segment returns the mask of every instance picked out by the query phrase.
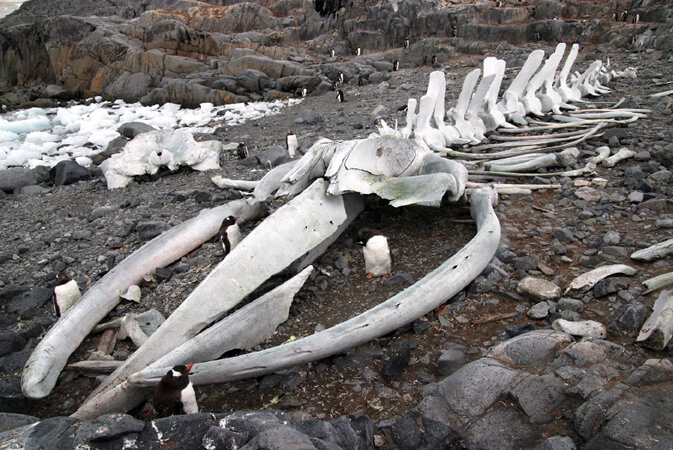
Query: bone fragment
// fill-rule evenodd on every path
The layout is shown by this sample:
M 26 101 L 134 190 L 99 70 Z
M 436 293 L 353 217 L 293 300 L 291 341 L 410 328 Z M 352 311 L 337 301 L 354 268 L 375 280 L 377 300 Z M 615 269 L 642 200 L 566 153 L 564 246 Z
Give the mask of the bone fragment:
M 151 309 L 151 310 L 132 315 L 139 324 L 143 324 L 145 322 L 157 322 L 161 323 L 165 320 L 161 314 L 156 309 Z M 93 329 L 92 333 L 97 333 L 112 329 L 119 329 L 123 320 L 124 320 L 126 316 L 123 316 L 104 323 L 98 325 Z
M 532 159 L 528 161 L 522 162 L 515 164 L 499 164 L 498 161 L 486 163 L 485 167 L 489 170 L 504 172 L 523 172 L 554 166 L 557 164 L 556 155 L 552 154 L 547 154 Z
M 556 87 L 564 102 L 569 102 L 581 100 L 581 93 L 578 89 L 574 89 L 568 86 L 567 80 L 572 66 L 579 52 L 579 44 L 573 44 L 571 49 L 560 72 L 556 82 Z
M 134 285 L 129 286 L 126 292 L 120 294 L 120 298 L 138 303 L 140 303 L 141 297 L 141 291 L 138 285 L 132 284 Z
M 635 342 L 641 342 L 647 347 L 656 350 L 663 350 L 667 345 L 673 335 L 673 291 L 663 290 L 655 302 L 652 313 L 643 325 Z
M 121 321 L 118 335 L 119 339 L 129 338 L 137 348 L 144 344 L 147 340 L 148 336 L 141 330 L 139 324 L 132 315 L 126 315 Z
M 256 376 L 307 363 L 341 352 L 388 333 L 436 308 L 467 285 L 479 274 L 492 258 L 498 246 L 500 235 L 500 226 L 491 205 L 495 193 L 489 189 L 479 189 L 471 195 L 471 206 L 478 228 L 477 235 L 464 247 L 451 258 L 413 285 L 379 305 L 355 317 L 330 328 L 298 340 L 255 353 L 194 365 L 189 379 L 195 384 L 217 383 Z M 159 370 L 141 374 L 134 374 L 130 381 L 140 385 L 153 385 L 164 375 Z
M 660 259 L 665 257 L 673 253 L 673 239 L 669 239 L 644 249 L 639 250 L 631 254 L 631 258 L 636 260 L 643 261 L 652 261 L 656 259 Z
M 643 294 L 644 295 L 648 294 L 662 288 L 667 288 L 673 285 L 673 272 L 669 272 L 654 277 L 647 280 L 643 281 L 643 285 L 645 285 L 647 289 Z
M 590 289 L 597 283 L 603 279 L 619 273 L 631 276 L 638 272 L 636 268 L 622 264 L 613 264 L 615 265 L 610 265 L 599 267 L 588 272 L 584 273 L 573 279 L 564 292 L 565 295 L 573 295 L 586 292 Z
M 256 199 L 261 202 L 265 201 L 275 193 L 279 188 L 281 184 L 281 180 L 293 169 L 299 160 L 295 160 L 279 165 L 268 172 L 258 183 L 254 189 L 253 193 L 255 198 Z
M 662 97 L 670 95 L 673 95 L 673 90 L 669 90 L 665 91 L 653 94 L 650 95 L 651 98 L 655 98 Z
M 556 319 L 552 324 L 552 328 L 558 331 L 562 331 L 566 333 L 574 336 L 589 337 L 601 339 L 606 338 L 606 328 L 599 322 L 590 320 L 580 321 L 570 321 L 563 319 Z
M 259 181 L 237 180 L 226 178 L 219 175 L 217 176 L 213 176 L 211 180 L 218 188 L 222 189 L 226 189 L 231 188 L 246 191 L 253 191 L 258 185 Z
M 597 156 L 591 157 L 587 159 L 587 161 L 595 164 L 599 164 L 610 156 L 610 148 L 606 146 L 602 146 L 595 149 L 595 150 L 598 154 Z
M 71 370 L 88 373 L 110 373 L 112 372 L 123 363 L 123 361 L 113 360 L 85 360 L 74 363 L 69 364 L 66 366 L 66 370 Z
M 112 329 L 108 329 L 103 332 L 101 336 L 96 350 L 104 354 L 111 354 L 113 351 L 117 341 L 118 335 L 118 330 Z
M 277 210 L 259 225 L 214 268 L 204 281 L 199 284 L 158 330 L 107 379 L 92 393 L 83 407 L 96 400 L 96 396 L 124 381 L 131 374 L 147 366 L 173 349 L 195 336 L 208 325 L 215 322 L 271 276 L 281 271 L 302 255 L 317 246 L 335 232 L 341 223 L 348 219 L 343 197 L 326 197 L 327 182 L 319 178 L 307 189 L 294 199 Z
M 273 334 L 278 325 L 287 319 L 293 298 L 303 285 L 314 268 L 310 266 L 286 282 L 223 319 L 206 330 L 160 358 L 140 373 L 157 368 L 165 373 L 174 365 L 212 360 L 229 351 L 237 349 L 244 350 L 261 343 Z M 144 391 L 126 381 L 100 394 L 93 400 L 80 407 L 74 417 L 89 418 L 116 411 L 128 411 L 141 402 L 144 397 Z
M 70 280 L 69 282 L 55 287 L 54 292 L 56 302 L 60 314 L 62 315 L 82 297 L 78 286 L 76 280 Z
M 229 215 L 254 217 L 262 211 L 262 205 L 251 205 L 244 200 L 238 200 L 222 206 L 203 211 L 195 218 L 184 222 L 150 241 L 115 267 L 89 289 L 79 301 L 61 317 L 40 342 L 27 362 L 22 377 L 22 390 L 28 398 L 41 398 L 49 394 L 69 356 L 80 344 L 98 322 L 110 312 L 119 302 L 118 293 L 130 285 L 141 281 L 144 274 L 152 272 L 159 267 L 164 267 L 200 245 L 215 235 L 223 219 Z

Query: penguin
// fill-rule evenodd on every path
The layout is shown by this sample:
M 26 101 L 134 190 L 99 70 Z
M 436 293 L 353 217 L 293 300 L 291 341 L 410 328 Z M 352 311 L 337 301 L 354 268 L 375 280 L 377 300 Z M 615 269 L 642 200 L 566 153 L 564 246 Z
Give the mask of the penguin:
M 286 136 L 286 148 L 288 152 L 289 157 L 291 158 L 295 158 L 297 147 L 298 149 L 298 143 L 297 138 L 293 131 L 289 131 L 287 135 Z
M 408 38 L 406 40 L 405 38 L 404 45 L 404 49 L 408 49 L 410 45 L 410 42 Z
M 632 23 L 634 24 L 638 24 L 640 19 L 640 16 L 638 12 L 634 17 Z
M 387 239 L 379 230 L 371 228 L 364 227 L 357 231 L 360 243 L 364 245 L 363 250 L 363 254 L 365 262 L 365 267 L 367 274 L 367 278 L 370 278 L 382 276 L 387 278 L 391 272 L 392 261 Z
M 341 71 L 341 73 L 339 73 L 338 78 L 338 82 L 343 84 L 345 79 L 344 75 Z
M 330 55 L 331 57 L 335 57 L 336 54 L 335 49 L 331 49 Z
M 624 10 L 621 14 L 620 16 L 620 20 L 625 22 L 628 16 L 628 10 Z
M 617 11 L 613 12 L 612 19 L 613 17 L 613 21 L 617 21 L 617 12 L 615 12 Z
M 437 68 L 438 66 L 438 62 L 437 55 L 432 55 L 431 60 L 431 64 L 433 68 Z
M 241 240 L 240 229 L 236 223 L 239 217 L 227 216 L 223 221 L 218 232 L 218 239 L 224 252 L 224 256 L 228 255 Z
M 236 149 L 236 152 L 238 159 L 243 159 L 249 157 L 249 153 L 246 145 L 245 142 L 240 142 Z
M 399 69 L 399 62 L 398 60 L 394 60 L 393 63 L 393 71 L 398 71 Z
M 56 277 L 56 282 L 54 283 L 52 299 L 53 306 L 56 317 L 61 317 L 63 313 L 73 305 L 81 298 L 81 294 L 77 282 L 64 274 L 58 274 Z
M 495 7 L 496 6 L 498 8 L 502 7 L 502 2 L 501 0 L 497 0 L 496 3 Z
M 357 47 L 356 51 L 356 55 L 359 56 L 361 56 L 361 48 L 359 47 Z
M 345 102 L 344 94 L 342 90 L 338 89 L 340 90 L 337 91 L 336 98 L 339 103 L 341 103 Z
M 152 405 L 158 417 L 164 417 L 179 414 L 193 414 L 198 412 L 194 388 L 189 378 L 189 371 L 194 364 L 186 365 L 176 365 L 163 376 L 157 386 L 152 399 Z
M 302 98 L 305 98 L 307 96 L 308 92 L 307 88 L 305 87 L 303 87 L 301 93 Z

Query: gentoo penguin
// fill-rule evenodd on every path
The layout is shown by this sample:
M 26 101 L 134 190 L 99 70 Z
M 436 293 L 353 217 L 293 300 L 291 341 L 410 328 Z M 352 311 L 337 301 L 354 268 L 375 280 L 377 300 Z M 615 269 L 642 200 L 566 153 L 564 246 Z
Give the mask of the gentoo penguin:
M 380 231 L 372 228 L 363 227 L 358 232 L 358 237 L 363 246 L 363 254 L 365 262 L 365 267 L 367 274 L 367 278 L 377 277 L 382 276 L 386 277 L 390 274 L 392 262 L 387 240 Z
M 620 16 L 620 20 L 625 22 L 628 16 L 628 10 L 624 10 L 621 14 Z
M 398 60 L 394 60 L 393 63 L 393 71 L 395 71 L 399 70 L 399 62 Z
M 245 142 L 240 142 L 236 149 L 236 152 L 238 159 L 243 159 L 249 157 L 249 153 L 246 145 Z
M 410 44 L 410 42 L 408 38 L 406 40 L 405 38 L 404 44 L 404 48 L 407 49 L 409 48 Z
M 431 64 L 435 69 L 438 65 L 438 60 L 436 55 L 432 55 L 431 60 Z
M 63 274 L 58 274 L 54 286 L 54 293 L 52 297 L 53 305 L 55 314 L 58 318 L 81 298 L 81 294 L 78 285 L 76 281 Z
M 286 136 L 286 148 L 288 152 L 289 157 L 291 158 L 295 158 L 297 147 L 298 149 L 298 143 L 297 138 L 293 131 L 289 131 L 287 135 Z
M 634 17 L 632 23 L 634 24 L 638 24 L 640 19 L 640 16 L 638 12 Z
M 331 49 L 330 55 L 331 57 L 335 57 L 336 54 L 335 49 Z
M 361 56 L 361 48 L 359 47 L 357 47 L 356 51 L 356 55 L 359 56 Z
M 336 98 L 339 103 L 345 102 L 344 94 L 342 90 L 337 90 Z
M 338 78 L 339 83 L 342 83 L 343 84 L 345 79 L 344 76 L 343 72 L 339 73 Z
M 224 252 L 224 256 L 228 255 L 233 248 L 240 242 L 241 237 L 239 228 L 236 222 L 239 217 L 229 216 L 224 219 L 218 232 L 218 239 Z
M 308 91 L 306 87 L 304 87 L 303 89 L 302 87 L 301 95 L 302 97 L 306 97 L 308 93 Z
M 164 375 L 158 384 L 152 399 L 152 404 L 158 416 L 163 417 L 180 414 L 191 414 L 198 413 L 198 407 L 196 402 L 195 393 L 193 386 L 189 379 L 189 370 L 193 367 L 193 363 L 188 366 L 182 365 L 176 365 Z

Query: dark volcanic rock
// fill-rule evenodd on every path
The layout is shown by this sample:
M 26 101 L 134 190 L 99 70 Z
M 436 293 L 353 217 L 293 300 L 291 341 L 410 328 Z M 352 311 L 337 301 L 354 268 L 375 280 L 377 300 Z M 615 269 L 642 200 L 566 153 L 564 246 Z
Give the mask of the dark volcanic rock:
M 49 178 L 54 186 L 60 186 L 67 185 L 91 178 L 91 172 L 86 168 L 80 165 L 76 162 L 72 160 L 67 160 L 65 161 L 61 161 L 49 171 Z
M 11 193 L 25 186 L 37 184 L 38 179 L 33 171 L 29 169 L 16 167 L 3 170 L 0 170 L 0 190 Z
M 393 381 L 399 378 L 409 363 L 411 354 L 411 347 L 409 343 L 405 343 L 402 348 L 384 362 L 381 372 L 382 376 L 388 381 Z

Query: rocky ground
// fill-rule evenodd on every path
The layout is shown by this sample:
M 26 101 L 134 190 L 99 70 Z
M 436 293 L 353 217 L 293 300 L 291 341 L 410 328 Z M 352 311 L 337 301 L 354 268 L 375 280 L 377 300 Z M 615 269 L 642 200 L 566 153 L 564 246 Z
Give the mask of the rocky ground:
M 631 252 L 673 237 L 673 150 L 669 137 L 673 128 L 670 97 L 650 98 L 650 94 L 670 89 L 672 61 L 654 27 L 640 24 L 639 46 L 627 44 L 629 32 L 611 34 L 617 47 L 583 44 L 576 66 L 583 69 L 594 59 L 609 60 L 614 68 L 638 67 L 638 78 L 613 80 L 611 93 L 588 105 L 601 108 L 625 98 L 625 106 L 652 109 L 647 118 L 609 131 L 578 146 L 584 160 L 600 146 L 634 149 L 636 156 L 611 168 L 599 165 L 594 175 L 578 178 L 540 177 L 515 181 L 562 185 L 557 189 L 501 197 L 496 209 L 502 228 L 501 246 L 488 268 L 469 287 L 439 308 L 400 330 L 348 352 L 319 362 L 259 378 L 196 388 L 200 409 L 211 414 L 167 418 L 147 424 L 127 415 L 112 415 L 85 422 L 63 417 L 73 412 L 100 381 L 93 375 L 64 371 L 52 394 L 41 400 L 27 400 L 20 392 L 20 371 L 34 347 L 55 320 L 50 299 L 55 276 L 61 272 L 76 280 L 83 291 L 150 238 L 206 209 L 243 195 L 237 191 L 219 189 L 209 180 L 213 176 L 259 180 L 267 170 L 257 159 L 279 158 L 287 131 L 294 130 L 304 151 L 319 138 L 360 139 L 376 131 L 376 119 L 404 123 L 406 101 L 424 94 L 431 67 L 422 60 L 439 47 L 454 49 L 440 55 L 440 67 L 448 74 L 447 105 L 454 105 L 465 75 L 491 53 L 507 61 L 506 85 L 532 49 L 553 50 L 552 40 L 532 44 L 470 43 L 468 33 L 481 34 L 479 26 L 460 22 L 458 29 L 467 41 L 415 46 L 406 57 L 400 49 L 377 51 L 358 61 L 346 47 L 332 60 L 325 53 L 333 41 L 316 39 L 300 53 L 306 66 L 321 61 L 322 82 L 339 70 L 346 72 L 345 103 L 337 103 L 333 92 L 319 90 L 279 115 L 216 131 L 214 137 L 225 142 L 245 141 L 254 158 L 241 162 L 230 151 L 221 156 L 222 170 L 202 173 L 184 169 L 141 178 L 122 189 L 107 191 L 105 181 L 96 177 L 68 185 L 53 186 L 45 169 L 19 174 L 0 173 L 0 197 L 0 395 L 0 433 L 2 445 L 72 448 L 83 443 L 93 446 L 216 448 L 236 445 L 248 448 L 415 448 L 670 448 L 673 368 L 669 347 L 655 351 L 634 342 L 659 293 L 644 295 L 643 280 L 671 270 L 671 256 L 649 263 L 631 260 Z M 394 209 L 372 197 L 358 219 L 317 262 L 320 269 L 295 298 L 289 318 L 260 349 L 313 333 L 368 309 L 413 283 L 464 245 L 476 231 L 464 204 L 447 204 L 438 209 L 416 207 Z M 108 317 L 155 308 L 167 317 L 222 257 L 219 245 L 210 241 L 157 274 L 159 279 L 142 287 L 142 303 L 122 302 Z M 637 269 L 636 275 L 609 277 L 587 293 L 545 301 L 520 293 L 520 281 L 529 276 L 544 279 L 564 290 L 574 277 L 597 266 L 624 263 Z M 355 233 L 360 226 L 377 226 L 387 235 L 395 259 L 391 278 L 368 280 Z M 556 318 L 598 321 L 608 329 L 606 339 L 583 339 L 550 330 Z M 517 39 L 524 34 L 514 16 L 493 40 Z M 86 360 L 97 347 L 99 336 L 90 336 L 69 360 Z M 135 348 L 124 339 L 118 342 L 111 356 L 123 361 Z M 30 429 L 14 429 L 37 418 L 51 418 Z M 555 3 L 548 2 L 532 14 L 551 14 Z M 401 59 L 401 71 L 390 72 L 390 60 Z M 356 84 L 363 70 L 370 72 L 363 87 Z M 362 32 L 353 42 L 369 42 L 370 35 Z M 249 222 L 242 227 L 244 236 L 256 225 Z M 280 200 L 268 204 L 270 212 L 284 203 Z M 426 15 L 422 27 L 430 27 L 433 21 Z M 563 34 L 575 25 L 565 20 Z
M 671 147 L 667 140 L 672 125 L 669 98 L 651 99 L 647 95 L 664 90 L 673 60 L 656 52 L 609 54 L 614 67 L 638 66 L 638 79 L 619 79 L 610 84 L 614 92 L 599 99 L 610 104 L 625 96 L 629 105 L 652 109 L 647 118 L 580 145 L 586 157 L 601 145 L 634 149 L 637 156 L 610 169 L 599 166 L 594 177 L 534 179 L 533 183 L 560 183 L 562 188 L 520 196 L 502 196 L 497 211 L 503 231 L 500 249 L 487 270 L 465 290 L 438 309 L 402 329 L 349 352 L 316 363 L 256 379 L 196 388 L 201 410 L 233 421 L 232 411 L 277 411 L 250 413 L 264 425 L 241 434 L 263 446 L 263 431 L 285 418 L 292 424 L 289 443 L 299 435 L 347 446 L 341 438 L 318 435 L 307 424 L 335 427 L 340 419 L 368 445 L 410 447 L 420 446 L 534 447 L 550 436 L 567 436 L 578 446 L 669 447 L 671 386 L 673 372 L 668 349 L 656 352 L 635 344 L 635 336 L 657 296 L 643 294 L 642 280 L 670 270 L 670 257 L 649 264 L 629 259 L 634 250 L 671 238 Z M 242 165 L 233 154 L 223 154 L 221 171 L 201 173 L 186 169 L 136 181 L 126 188 L 108 192 L 101 178 L 64 186 L 47 188 L 41 195 L 5 195 L 1 223 L 3 247 L 0 269 L 3 326 L 0 392 L 4 411 L 45 418 L 71 414 L 96 384 L 96 377 L 65 371 L 52 395 L 39 401 L 23 398 L 19 385 L 20 369 L 44 331 L 54 322 L 49 289 L 57 272 L 66 272 L 85 289 L 156 233 L 241 194 L 216 188 L 208 179 L 218 174 L 233 178 L 258 179 L 264 167 Z M 464 205 L 446 205 L 439 209 L 417 207 L 396 209 L 370 198 L 367 209 L 317 263 L 325 270 L 302 288 L 291 309 L 289 318 L 261 348 L 282 343 L 292 336 L 301 337 L 360 313 L 414 282 L 465 244 L 476 231 Z M 375 117 L 402 121 L 405 99 L 423 95 L 430 66 L 396 72 L 383 84 L 346 88 L 346 103 L 338 104 L 332 93 L 311 97 L 277 115 L 215 132 L 219 140 L 247 143 L 253 156 L 282 143 L 288 128 L 297 134 L 303 151 L 319 138 L 362 138 L 375 130 Z M 155 308 L 167 316 L 222 257 L 218 245 L 209 242 L 170 266 L 159 282 L 143 287 L 142 304 L 121 303 L 109 316 Z M 545 279 L 563 288 L 578 274 L 607 263 L 623 263 L 639 269 L 632 277 L 610 277 L 586 294 L 540 303 L 516 291 L 520 280 L 528 276 Z M 362 225 L 378 226 L 387 234 L 395 259 L 391 278 L 367 280 L 354 232 Z M 581 339 L 550 330 L 550 323 L 558 317 L 598 321 L 608 328 L 607 339 Z M 462 57 L 443 67 L 450 74 L 449 105 L 454 101 L 466 72 L 480 63 L 482 57 Z M 122 416 L 106 419 L 125 430 L 118 435 L 141 437 L 140 424 Z M 96 348 L 98 337 L 93 335 L 73 354 L 71 361 L 85 359 Z M 608 56 L 604 49 L 584 47 L 580 64 Z M 498 56 L 514 61 L 535 47 L 507 49 Z M 122 360 L 133 350 L 131 342 L 120 341 L 112 355 Z M 598 193 L 596 198 L 580 196 L 577 191 L 585 181 Z M 76 421 L 60 419 L 59 426 L 68 431 Z M 388 361 L 403 360 L 399 376 Z M 194 433 L 216 433 L 217 425 Z M 566 445 L 557 438 L 547 445 Z M 245 224 L 243 235 L 256 224 Z M 544 310 L 531 318 L 533 308 Z M 596 185 L 595 176 L 608 181 Z

